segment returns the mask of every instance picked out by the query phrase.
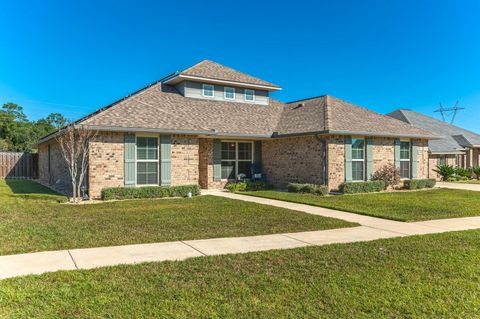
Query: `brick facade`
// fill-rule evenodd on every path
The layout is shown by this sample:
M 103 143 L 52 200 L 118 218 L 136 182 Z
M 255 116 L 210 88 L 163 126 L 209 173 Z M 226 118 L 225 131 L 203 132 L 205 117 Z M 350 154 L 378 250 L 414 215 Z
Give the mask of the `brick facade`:
M 227 182 L 228 181 L 214 181 L 213 174 L 213 140 L 209 139 L 201 138 L 199 141 L 199 184 L 201 188 L 206 189 L 223 189 Z
M 54 138 L 53 140 L 38 146 L 39 176 L 39 182 L 52 188 L 61 193 L 68 194 L 72 194 L 72 189 L 69 176 L 70 176 L 67 165 L 64 159 L 59 145 Z
M 199 184 L 199 138 L 185 135 L 173 135 L 172 138 L 171 171 L 171 184 L 174 185 Z
M 290 183 L 295 182 L 304 183 L 323 184 L 322 140 L 313 136 L 296 137 L 284 138 L 262 141 L 262 158 L 263 174 L 265 174 L 268 182 L 279 188 L 285 188 Z
M 340 185 L 345 181 L 345 141 L 343 136 L 331 136 L 327 138 L 327 159 L 328 185 L 330 190 L 337 190 Z

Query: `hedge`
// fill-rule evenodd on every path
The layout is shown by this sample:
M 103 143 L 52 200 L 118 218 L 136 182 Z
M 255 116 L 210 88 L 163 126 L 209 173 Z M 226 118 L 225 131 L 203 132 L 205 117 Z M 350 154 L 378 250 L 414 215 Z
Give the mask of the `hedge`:
M 404 183 L 404 187 L 411 190 L 427 188 L 433 188 L 436 184 L 436 180 L 434 179 L 414 179 L 410 180 L 406 180 Z
M 171 187 L 162 186 L 131 187 L 128 188 L 124 187 L 106 188 L 102 190 L 101 196 L 103 200 L 126 199 L 156 198 L 171 197 L 187 197 L 190 192 L 195 196 L 200 194 L 200 187 L 197 185 L 184 185 L 180 186 L 169 186 Z
M 305 193 L 316 194 L 322 196 L 324 196 L 328 194 L 328 187 L 325 185 L 308 184 L 294 183 L 290 183 L 287 187 L 289 192 L 300 193 Z
M 345 182 L 340 185 L 339 189 L 342 193 L 347 194 L 364 193 L 375 192 L 379 192 L 384 190 L 385 188 L 385 182 L 382 180 L 376 180 L 376 181 L 354 182 Z
M 271 189 L 273 188 L 271 185 L 265 182 L 261 181 L 246 181 L 244 182 L 240 182 L 230 183 L 225 186 L 225 188 L 231 192 L 251 191 L 255 191 Z

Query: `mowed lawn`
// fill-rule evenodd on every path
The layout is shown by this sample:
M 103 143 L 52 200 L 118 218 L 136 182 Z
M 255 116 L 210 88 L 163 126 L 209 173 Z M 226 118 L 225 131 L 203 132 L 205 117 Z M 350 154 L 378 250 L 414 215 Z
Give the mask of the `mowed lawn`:
M 86 247 L 92 247 L 220 237 L 246 236 L 277 233 L 306 231 L 358 226 L 354 224 L 335 219 L 322 217 L 285 209 L 211 196 L 201 196 L 193 198 L 175 199 L 157 199 L 122 201 L 93 204 L 77 205 L 57 203 L 65 198 L 38 184 L 30 181 L 10 181 L 0 180 L 0 255 L 39 251 Z
M 261 191 L 241 193 L 242 194 L 306 204 L 318 206 L 383 218 L 401 221 L 417 221 L 450 218 L 473 216 L 480 216 L 480 192 L 463 190 L 445 189 L 429 189 L 431 190 L 411 191 L 406 191 L 382 193 L 344 195 L 321 197 L 316 195 L 292 193 L 273 191 Z
M 36 276 L 14 278 L 0 281 L 0 317 L 17 318 L 477 318 L 480 311 L 480 230 L 400 238 L 360 243 L 312 247 L 235 255 L 196 258 L 178 262 L 167 262 L 52 273 Z

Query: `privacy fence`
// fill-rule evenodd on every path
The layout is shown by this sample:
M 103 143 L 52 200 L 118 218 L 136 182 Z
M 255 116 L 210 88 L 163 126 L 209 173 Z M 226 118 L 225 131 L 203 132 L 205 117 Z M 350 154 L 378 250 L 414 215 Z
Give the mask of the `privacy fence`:
M 38 178 L 38 154 L 27 153 L 21 152 L 6 152 L 0 151 L 0 178 L 15 179 L 34 179 Z

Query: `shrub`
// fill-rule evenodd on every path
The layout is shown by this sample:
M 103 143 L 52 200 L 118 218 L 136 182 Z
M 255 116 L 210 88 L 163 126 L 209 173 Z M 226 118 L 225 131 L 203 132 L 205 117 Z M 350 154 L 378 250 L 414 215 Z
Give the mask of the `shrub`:
M 471 168 L 467 168 L 458 167 L 454 168 L 455 176 L 470 179 L 472 176 L 473 172 Z
M 132 187 L 128 188 L 124 187 L 107 188 L 103 189 L 101 195 L 103 200 L 124 199 L 156 198 L 171 197 L 187 197 L 190 192 L 195 196 L 200 194 L 200 187 L 197 185 L 184 185 L 180 186 L 173 186 L 169 187 L 163 186 Z
M 432 188 L 435 186 L 436 182 L 436 180 L 434 179 L 413 179 L 411 180 L 406 180 L 404 183 L 404 187 L 411 190 L 427 188 Z
M 382 180 L 375 180 L 377 181 L 355 182 L 345 182 L 340 185 L 340 191 L 345 194 L 365 193 L 374 192 L 379 192 L 385 189 L 385 182 Z
M 246 181 L 244 182 L 240 182 L 230 183 L 225 186 L 225 188 L 231 192 L 251 191 L 255 191 L 271 189 L 273 188 L 271 185 L 265 182 L 261 181 Z
M 477 166 L 472 168 L 472 172 L 476 175 L 476 178 L 480 180 L 480 166 Z
M 447 181 L 452 177 L 455 175 L 455 169 L 453 166 L 447 165 L 441 165 L 436 167 L 438 168 L 433 170 L 440 175 L 441 175 L 443 181 Z
M 308 193 L 323 196 L 327 195 L 329 191 L 327 186 L 325 185 L 308 184 L 308 183 L 303 184 L 301 183 L 290 183 L 287 188 L 289 192 L 300 193 Z
M 386 165 L 385 165 L 380 169 L 375 172 L 372 176 L 372 180 L 375 181 L 383 181 L 385 184 L 385 188 L 389 187 L 390 186 L 395 189 L 398 185 L 400 183 L 401 177 L 400 170 L 397 168 L 392 164 L 388 164 Z

